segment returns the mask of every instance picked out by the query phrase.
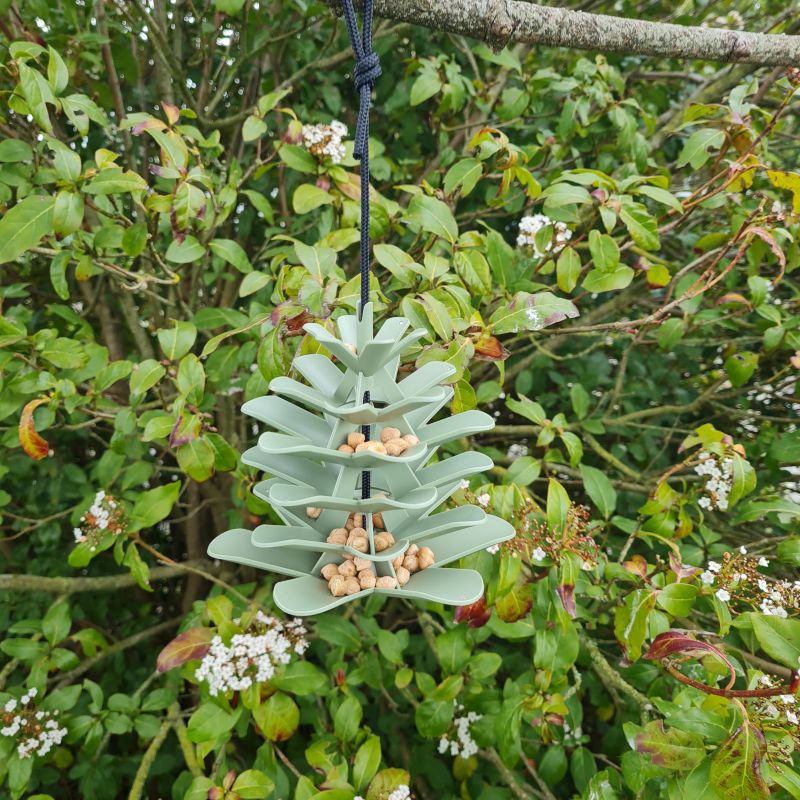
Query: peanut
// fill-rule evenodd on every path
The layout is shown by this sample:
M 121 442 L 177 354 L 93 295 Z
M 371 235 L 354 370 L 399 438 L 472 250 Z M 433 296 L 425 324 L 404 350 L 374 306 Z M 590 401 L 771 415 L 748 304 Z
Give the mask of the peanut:
M 354 557 L 354 563 L 356 568 L 359 573 L 364 570 L 372 569 L 373 562 L 368 559 L 359 557 Z
M 410 579 L 411 575 L 408 569 L 402 566 L 395 568 L 395 573 L 397 577 L 397 580 L 400 586 L 407 584 Z
M 371 572 L 367 573 L 366 572 L 359 575 L 359 583 L 362 590 L 372 589 L 376 587 L 376 579 L 375 574 Z
M 414 544 L 410 544 L 406 550 L 405 553 L 407 555 L 415 555 L 419 552 L 419 548 L 418 545 Z
M 406 555 L 403 561 L 403 567 L 411 573 L 418 571 L 419 567 L 418 557 L 414 555 Z
M 329 580 L 328 585 L 330 591 L 333 596 L 336 597 L 342 596 L 346 594 L 346 578 L 340 575 L 335 575 Z
M 415 435 L 411 434 L 407 434 L 401 437 L 405 441 L 406 441 L 409 446 L 413 446 L 419 444 L 419 438 Z
M 400 430 L 396 428 L 390 427 L 386 427 L 381 431 L 380 438 L 381 442 L 385 443 L 394 439 L 400 438 L 401 434 Z
M 352 448 L 356 448 L 360 444 L 364 442 L 366 438 L 363 433 L 357 432 L 352 432 L 348 434 L 346 444 Z
M 338 570 L 339 574 L 345 577 L 351 577 L 355 576 L 357 571 L 355 566 L 352 561 L 347 560 L 338 566 Z
M 395 557 L 392 561 L 392 566 L 396 568 L 396 569 L 402 566 L 402 563 L 404 558 L 404 554 L 402 553 Z
M 394 589 L 396 585 L 396 578 L 389 576 L 385 576 L 377 578 L 376 583 L 376 588 L 383 589 Z
M 424 547 L 419 550 L 418 557 L 419 568 L 424 570 L 434 565 L 435 557 L 433 552 L 429 547 Z
M 342 545 L 346 543 L 348 535 L 348 532 L 344 529 L 333 529 L 330 533 L 326 540 L 329 543 L 340 544 Z
M 405 451 L 406 447 L 402 447 L 398 444 L 398 440 L 394 440 L 386 443 L 385 446 L 385 450 L 388 455 L 395 457 L 400 456 Z
M 372 514 L 372 520 L 374 528 L 385 529 L 385 525 L 382 516 L 381 512 L 376 512 Z
M 386 446 L 380 442 L 372 441 L 367 443 L 366 451 L 382 454 L 386 454 L 387 450 Z
M 375 535 L 374 539 L 375 549 L 377 552 L 381 552 L 391 546 L 393 542 L 390 537 L 392 536 L 384 532 Z
M 368 451 L 369 447 L 367 442 L 362 442 L 355 447 L 355 452 L 357 453 L 364 452 Z
M 363 537 L 356 537 L 351 541 L 349 546 L 358 551 L 364 553 L 368 552 L 369 548 L 369 543 L 367 538 Z
M 360 526 L 355 526 L 350 532 L 350 538 L 359 537 L 367 537 L 367 532 L 364 528 Z
M 353 526 L 359 528 L 364 528 L 364 515 L 359 512 L 353 512 L 350 516 L 353 522 Z
M 335 576 L 340 574 L 338 570 L 338 566 L 332 563 L 324 566 L 321 571 L 322 576 L 328 581 Z
M 352 454 L 355 452 L 354 448 L 346 444 L 342 444 L 336 449 L 340 452 L 348 454 Z
M 318 519 L 322 512 L 322 508 L 310 507 L 306 507 L 306 516 L 312 519 Z
M 347 595 L 351 595 L 357 593 L 362 590 L 359 582 L 357 578 L 353 577 L 349 577 L 345 579 L 345 591 Z

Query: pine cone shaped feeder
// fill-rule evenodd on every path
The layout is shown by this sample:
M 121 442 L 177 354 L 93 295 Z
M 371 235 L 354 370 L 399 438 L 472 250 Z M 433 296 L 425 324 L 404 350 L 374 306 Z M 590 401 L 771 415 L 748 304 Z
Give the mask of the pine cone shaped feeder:
M 271 394 L 248 401 L 241 410 L 278 431 L 261 434 L 257 446 L 244 453 L 243 462 L 273 476 L 257 484 L 253 493 L 271 505 L 286 525 L 260 525 L 253 531 L 235 528 L 215 537 L 208 549 L 209 556 L 292 576 L 274 587 L 274 601 L 286 613 L 299 616 L 318 614 L 374 592 L 459 606 L 475 602 L 483 593 L 482 577 L 475 570 L 442 568 L 464 556 L 513 537 L 513 526 L 475 506 L 463 506 L 431 514 L 457 490 L 463 477 L 488 470 L 494 465 L 487 455 L 468 451 L 427 465 L 442 443 L 493 428 L 490 415 L 473 410 L 431 421 L 452 397 L 453 388 L 441 385 L 455 370 L 445 362 L 429 362 L 398 382 L 397 377 L 401 353 L 425 334 L 423 330 L 408 331 L 410 321 L 400 317 L 386 320 L 374 336 L 372 304 L 365 305 L 361 321 L 355 314 L 338 318 L 339 339 L 319 324 L 307 324 L 304 329 L 336 358 L 345 369 L 323 354 L 297 356 L 293 365 L 310 385 L 282 376 L 270 382 Z M 348 560 L 363 567 L 369 561 L 379 586 L 335 597 L 322 569 Z M 361 432 L 362 426 L 370 426 L 370 440 L 380 441 L 382 430 L 393 428 L 419 440 L 396 456 L 374 447 L 353 453 L 339 451 L 349 434 Z M 398 560 L 411 545 L 432 550 L 433 564 L 398 582 Z M 357 547 L 328 540 L 334 530 L 353 526 L 354 513 L 367 534 Z M 362 499 L 361 482 L 364 470 L 371 472 L 371 496 Z M 388 547 L 374 526 L 376 514 L 393 541 Z M 370 402 L 360 402 L 369 391 Z M 394 584 L 393 588 L 380 588 L 380 584 Z

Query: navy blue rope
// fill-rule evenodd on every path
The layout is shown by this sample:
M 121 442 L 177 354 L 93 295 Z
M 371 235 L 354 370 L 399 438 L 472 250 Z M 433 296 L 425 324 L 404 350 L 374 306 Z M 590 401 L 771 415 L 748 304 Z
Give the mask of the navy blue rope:
M 354 143 L 353 156 L 360 161 L 360 183 L 361 187 L 360 220 L 360 295 L 359 320 L 369 299 L 370 236 L 369 229 L 370 217 L 369 182 L 369 115 L 371 103 L 371 94 L 377 79 L 382 73 L 379 58 L 372 48 L 373 0 L 364 0 L 362 32 L 359 32 L 355 9 L 352 0 L 343 0 L 344 17 L 356 61 L 353 76 L 355 85 L 359 95 L 359 106 Z M 361 499 L 368 499 L 371 494 L 371 471 L 362 471 Z M 361 430 L 366 439 L 370 439 L 370 425 L 364 425 Z M 363 403 L 370 403 L 370 392 L 364 392 Z

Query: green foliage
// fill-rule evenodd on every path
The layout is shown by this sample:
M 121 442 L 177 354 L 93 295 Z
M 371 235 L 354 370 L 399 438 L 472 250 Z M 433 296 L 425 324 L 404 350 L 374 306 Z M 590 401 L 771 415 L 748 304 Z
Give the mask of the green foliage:
M 373 261 L 370 296 L 380 318 L 402 313 L 426 333 L 403 372 L 437 359 L 454 365 L 452 413 L 479 407 L 497 417 L 496 430 L 450 446 L 491 454 L 496 470 L 459 488 L 448 503 L 475 502 L 514 523 L 519 536 L 500 550 L 464 559 L 486 579 L 485 597 L 457 611 L 374 598 L 307 622 L 307 630 L 273 616 L 270 576 L 207 562 L 204 547 L 218 531 L 276 521 L 273 510 L 251 492 L 260 477 L 238 459 L 258 434 L 238 409 L 317 346 L 302 330 L 312 320 L 329 327 L 357 307 L 360 181 L 349 135 L 326 153 L 304 136 L 303 126 L 355 120 L 349 46 L 326 5 L 217 0 L 208 6 L 169 2 L 93 4 L 17 2 L 4 27 L 0 160 L 0 516 L 3 532 L 0 794 L 4 797 L 332 800 L 419 798 L 747 798 L 800 796 L 797 685 L 789 685 L 800 656 L 798 433 L 800 194 L 796 80 L 764 70 L 512 48 L 501 51 L 410 26 L 378 24 L 375 47 L 383 57 L 370 137 Z M 649 4 L 596 2 L 591 10 L 721 27 L 739 25 L 701 3 Z M 783 2 L 738 4 L 748 30 L 785 17 Z M 225 667 L 247 657 L 246 679 L 234 685 Z M 45 725 L 53 741 L 30 747 Z

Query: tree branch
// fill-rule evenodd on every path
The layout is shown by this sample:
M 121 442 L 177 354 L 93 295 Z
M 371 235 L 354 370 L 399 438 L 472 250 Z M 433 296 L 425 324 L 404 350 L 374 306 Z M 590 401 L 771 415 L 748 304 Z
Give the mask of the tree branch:
M 84 592 L 117 590 L 137 585 L 136 580 L 130 573 L 97 577 L 52 577 L 24 574 L 0 574 L 0 591 L 37 591 L 68 594 Z M 214 570 L 213 565 L 206 561 L 200 562 L 187 562 L 150 569 L 150 582 L 185 575 L 194 567 L 200 567 L 206 570 Z
M 773 35 L 644 21 L 543 6 L 518 0 L 451 0 L 447 2 L 432 2 L 428 0 L 376 0 L 375 13 L 382 17 L 479 39 L 499 49 L 510 42 L 570 48 L 598 52 L 631 54 L 789 67 L 800 63 L 800 36 Z

